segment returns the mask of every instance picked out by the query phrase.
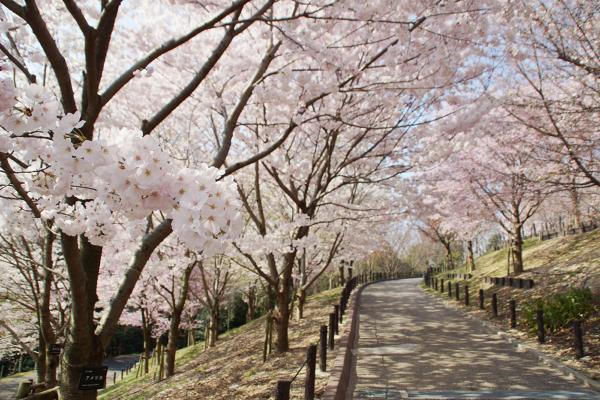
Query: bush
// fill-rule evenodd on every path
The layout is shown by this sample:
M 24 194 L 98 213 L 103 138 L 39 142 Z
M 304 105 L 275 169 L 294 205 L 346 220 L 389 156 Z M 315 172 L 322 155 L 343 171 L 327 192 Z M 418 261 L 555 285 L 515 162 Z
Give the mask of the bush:
M 531 302 L 524 307 L 524 314 L 527 325 L 531 331 L 537 330 L 536 315 L 536 311 L 541 307 L 544 312 L 544 324 L 547 331 L 552 332 L 570 325 L 574 321 L 587 319 L 595 308 L 592 299 L 592 293 L 588 288 L 581 289 L 572 288 L 565 292 Z

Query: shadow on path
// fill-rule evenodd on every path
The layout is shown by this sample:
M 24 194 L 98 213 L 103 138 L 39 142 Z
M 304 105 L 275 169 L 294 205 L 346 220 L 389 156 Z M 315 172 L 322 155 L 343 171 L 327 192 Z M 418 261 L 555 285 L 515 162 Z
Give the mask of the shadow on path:
M 600 399 L 600 394 L 583 388 L 579 383 L 548 366 L 541 364 L 536 356 L 527 352 L 521 352 L 494 331 L 473 320 L 467 319 L 458 311 L 446 308 L 440 300 L 427 295 L 418 286 L 420 279 L 389 281 L 372 285 L 363 290 L 359 313 L 360 329 L 358 347 L 355 351 L 357 362 L 354 399 L 398 399 L 402 398 L 429 399 L 458 399 L 475 398 L 498 399 L 518 398 L 545 399 L 559 398 L 566 399 Z

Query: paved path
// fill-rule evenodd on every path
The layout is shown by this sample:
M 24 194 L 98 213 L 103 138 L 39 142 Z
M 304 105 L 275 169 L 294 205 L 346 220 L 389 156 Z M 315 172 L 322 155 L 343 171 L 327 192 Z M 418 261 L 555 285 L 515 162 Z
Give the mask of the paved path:
M 363 290 L 360 306 L 359 342 L 357 351 L 356 384 L 353 398 L 357 400 L 376 399 L 465 399 L 469 398 L 506 399 L 600 399 L 600 394 L 583 387 L 577 382 L 540 363 L 535 355 L 528 352 L 519 352 L 513 345 L 479 322 L 466 318 L 461 312 L 445 307 L 441 301 L 423 292 L 418 286 L 420 279 L 390 281 L 372 285 Z
M 0 379 L 0 400 L 13 399 L 16 393 L 16 391 L 20 383 L 29 379 L 36 380 L 36 375 L 35 371 L 30 371 L 27 373 L 20 374 L 16 377 L 9 376 Z M 104 364 L 109 367 L 107 374 L 107 386 L 112 385 L 114 372 L 117 372 L 117 383 L 120 379 L 120 373 L 121 369 L 125 369 L 128 364 L 136 361 L 139 359 L 139 355 L 135 354 L 129 355 L 122 355 L 111 358 L 105 360 Z

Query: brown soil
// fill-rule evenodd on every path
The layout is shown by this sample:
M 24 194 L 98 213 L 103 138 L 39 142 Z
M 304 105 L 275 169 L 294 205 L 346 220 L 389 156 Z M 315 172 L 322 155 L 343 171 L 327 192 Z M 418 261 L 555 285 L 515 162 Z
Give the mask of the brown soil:
M 306 359 L 306 348 L 309 344 L 318 342 L 320 325 L 326 325 L 333 305 L 339 300 L 339 288 L 311 297 L 305 308 L 305 318 L 299 321 L 293 320 L 290 325 L 290 351 L 284 354 L 271 354 L 266 362 L 262 363 L 262 355 L 264 331 L 264 319 L 259 319 L 244 326 L 236 333 L 223 338 L 215 347 L 199 354 L 180 367 L 173 377 L 157 383 L 131 383 L 114 394 L 106 394 L 103 399 L 195 399 L 218 400 L 268 399 L 273 398 L 277 380 L 293 378 Z M 303 368 L 292 385 L 292 399 L 304 399 L 304 390 L 305 368 Z M 319 396 L 324 390 L 329 374 L 317 372 L 316 391 Z M 333 366 L 335 352 L 328 352 L 328 372 Z

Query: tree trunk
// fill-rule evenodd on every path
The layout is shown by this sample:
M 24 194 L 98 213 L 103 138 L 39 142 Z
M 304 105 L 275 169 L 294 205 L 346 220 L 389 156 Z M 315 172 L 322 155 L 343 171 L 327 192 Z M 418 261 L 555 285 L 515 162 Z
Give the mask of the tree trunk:
M 50 354 L 49 346 L 47 346 L 45 354 L 46 360 L 46 378 L 45 376 L 46 387 L 49 388 L 55 387 L 58 384 L 57 379 L 57 370 L 59 363 L 59 359 L 58 355 Z
M 187 338 L 187 346 L 194 346 L 195 344 L 195 338 L 194 331 L 193 329 L 189 329 L 187 333 L 188 333 Z
M 256 289 L 253 285 L 248 289 L 247 298 L 248 303 L 248 308 L 246 316 L 246 321 L 248 322 L 254 320 L 256 316 Z
M 144 358 L 144 367 L 143 365 L 144 374 L 148 374 L 149 372 L 150 355 L 151 347 L 151 335 L 149 322 L 144 309 L 141 310 L 142 316 L 142 327 L 144 347 L 144 352 L 143 350 Z
M 573 214 L 575 222 L 575 228 L 582 228 L 582 216 L 580 206 L 580 197 L 578 192 L 575 186 L 570 188 L 570 196 Z M 573 184 L 575 183 L 573 178 Z
M 50 309 L 52 286 L 54 279 L 54 275 L 51 270 L 53 267 L 53 250 L 55 239 L 55 235 L 48 226 L 45 239 L 44 250 L 44 267 L 45 265 L 43 292 L 42 300 L 40 306 L 40 334 L 43 339 L 44 346 L 40 345 L 39 358 L 44 360 L 45 375 L 44 380 L 48 389 L 57 386 L 57 369 L 59 360 L 57 355 L 50 354 L 50 347 L 56 343 L 56 335 L 52 323 L 52 317 Z
M 470 240 L 467 243 L 467 260 L 468 270 L 472 272 L 473 271 L 475 271 L 474 255 L 473 248 L 473 242 L 474 241 Z
M 520 274 L 524 272 L 522 252 L 523 241 L 521 231 L 521 224 L 515 226 L 514 239 L 512 244 L 513 262 L 514 265 L 513 268 L 515 275 Z
M 218 337 L 219 312 L 219 307 L 217 303 L 214 308 L 210 310 L 210 314 L 209 333 L 208 343 L 209 347 L 215 347 Z
M 297 318 L 298 320 L 303 319 L 304 315 L 303 316 L 304 307 L 306 300 L 306 290 L 302 288 L 298 291 L 297 299 L 298 303 L 297 304 Z
M 35 359 L 35 365 L 36 371 L 37 383 L 41 383 L 45 382 L 47 369 L 46 358 L 47 347 L 43 337 L 42 333 L 40 332 L 38 340 L 38 355 Z
M 454 265 L 452 255 L 451 248 L 451 244 L 448 242 L 444 242 L 443 244 L 446 250 L 445 263 L 446 270 L 450 270 L 454 269 Z
M 276 297 L 276 306 L 274 312 L 274 321 L 277 335 L 276 346 L 276 351 L 279 353 L 283 353 L 289 351 L 289 339 L 288 335 L 289 321 L 289 287 L 286 285 L 281 285 Z
M 181 287 L 179 296 L 176 300 L 174 294 L 172 294 L 172 309 L 167 348 L 167 367 L 166 376 L 169 377 L 173 375 L 175 370 L 175 361 L 177 346 L 177 341 L 179 337 L 179 328 L 181 320 L 181 316 L 184 310 L 189 290 L 189 284 L 191 273 L 196 265 L 196 261 L 186 267 L 181 278 Z
M 76 341 L 74 337 L 67 341 L 61 363 L 61 384 L 60 391 L 62 400 L 95 400 L 97 397 L 97 390 L 87 390 L 83 391 L 79 390 L 79 383 L 82 372 L 85 368 L 92 367 L 101 367 L 103 362 L 103 349 L 100 341 L 92 332 L 85 336 L 79 334 Z
M 169 333 L 168 332 L 167 355 L 167 367 L 166 376 L 169 377 L 173 375 L 175 371 L 175 361 L 177 346 L 177 342 L 179 335 L 179 328 L 181 317 L 182 310 L 174 310 L 174 311 L 171 317 Z

